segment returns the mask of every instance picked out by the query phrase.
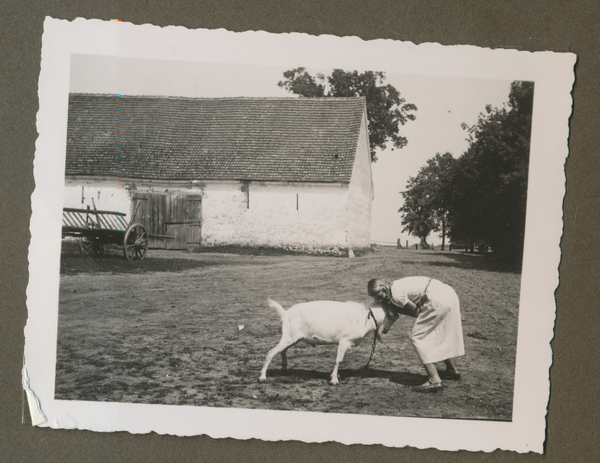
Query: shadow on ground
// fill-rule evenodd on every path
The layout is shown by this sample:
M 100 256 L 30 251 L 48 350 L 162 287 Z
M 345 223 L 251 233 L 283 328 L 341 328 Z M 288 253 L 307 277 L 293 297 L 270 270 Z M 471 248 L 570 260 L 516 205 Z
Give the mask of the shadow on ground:
M 423 375 L 404 372 L 395 372 L 377 369 L 361 369 L 356 370 L 342 369 L 338 371 L 339 377 L 341 381 L 351 378 L 375 378 L 386 379 L 392 382 L 406 386 L 415 386 L 423 384 L 427 377 Z M 331 372 L 327 372 L 295 368 L 286 370 L 280 369 L 268 370 L 267 377 L 276 378 L 288 378 L 292 377 L 300 379 L 319 379 L 329 381 Z

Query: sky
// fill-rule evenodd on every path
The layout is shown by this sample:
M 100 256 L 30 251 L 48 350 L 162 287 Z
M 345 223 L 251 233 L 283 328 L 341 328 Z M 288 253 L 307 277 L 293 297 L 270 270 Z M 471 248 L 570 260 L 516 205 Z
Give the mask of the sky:
M 401 149 L 389 149 L 377 153 L 378 161 L 372 164 L 375 197 L 372 212 L 371 242 L 383 244 L 394 244 L 399 238 L 403 246 L 418 243 L 419 239 L 402 232 L 401 215 L 398 210 L 402 205 L 402 194 L 410 177 L 414 177 L 427 160 L 436 154 L 449 152 L 457 158 L 468 148 L 467 135 L 460 124 L 474 125 L 487 104 L 500 108 L 507 103 L 511 81 L 386 73 L 386 83 L 394 86 L 406 101 L 417 106 L 416 119 L 401 127 L 400 133 L 408 139 L 408 145 Z M 72 55 L 71 65 L 70 92 L 85 93 L 107 93 L 127 95 L 150 95 L 200 97 L 295 97 L 276 85 L 291 66 L 282 67 L 132 59 L 90 55 Z M 427 241 L 437 245 L 442 242 L 437 233 L 432 233 Z M 311 69 L 306 70 L 313 75 L 318 72 L 328 74 L 331 69 Z

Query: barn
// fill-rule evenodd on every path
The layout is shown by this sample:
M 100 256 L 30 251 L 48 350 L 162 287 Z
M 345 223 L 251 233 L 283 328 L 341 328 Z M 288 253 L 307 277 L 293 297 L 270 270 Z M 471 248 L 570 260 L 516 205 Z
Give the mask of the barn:
M 371 208 L 373 193 L 365 99 L 361 97 L 349 98 L 199 98 L 72 94 L 69 98 L 66 155 L 64 207 L 91 208 L 128 213 L 129 222 L 143 224 L 151 235 L 150 248 L 187 249 L 199 246 L 232 245 L 281 247 L 311 252 L 358 249 L 370 246 Z

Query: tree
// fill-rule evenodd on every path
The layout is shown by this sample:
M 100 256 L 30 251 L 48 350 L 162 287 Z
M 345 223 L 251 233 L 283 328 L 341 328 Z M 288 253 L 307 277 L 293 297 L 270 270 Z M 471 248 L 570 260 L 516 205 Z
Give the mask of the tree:
M 531 126 L 534 86 L 532 82 L 517 82 L 512 83 L 507 107 L 499 109 L 486 106 L 486 113 L 480 115 L 477 123 L 470 127 L 463 123 L 463 128 L 468 131 L 469 148 L 458 161 L 452 179 L 454 191 L 450 198 L 449 216 L 450 236 L 453 240 L 470 242 L 472 248 L 477 244 L 488 246 L 506 256 L 520 257 L 523 251 Z
M 402 231 L 406 231 L 412 235 L 420 238 L 422 245 L 426 245 L 426 239 L 432 231 L 441 231 L 442 243 L 441 250 L 445 249 L 445 238 L 447 234 L 447 218 L 449 210 L 448 198 L 451 187 L 451 183 L 453 168 L 456 161 L 450 153 L 441 154 L 437 153 L 435 157 L 428 160 L 426 165 L 422 167 L 416 177 L 410 177 L 406 189 L 402 194 L 405 204 L 398 210 L 403 214 L 402 223 L 404 227 Z
M 356 71 L 345 71 L 337 68 L 327 77 L 322 74 L 317 74 L 313 77 L 304 68 L 300 67 L 283 73 L 285 80 L 278 82 L 279 86 L 292 93 L 307 97 L 342 97 L 365 96 L 367 106 L 367 117 L 369 121 L 369 137 L 371 158 L 372 162 L 377 161 L 376 148 L 386 149 L 388 142 L 392 142 L 392 147 L 400 149 L 408 143 L 407 139 L 400 135 L 400 126 L 417 118 L 412 113 L 418 108 L 400 96 L 400 92 L 390 84 L 384 85 L 385 77 L 383 72 L 366 71 L 360 74 Z
M 403 230 L 420 238 L 423 245 L 430 232 L 442 230 L 441 237 L 449 236 L 454 243 L 463 243 L 473 251 L 476 247 L 491 248 L 499 254 L 508 257 L 519 258 L 523 250 L 533 95 L 533 82 L 512 82 L 507 106 L 500 109 L 487 105 L 474 126 L 462 125 L 468 134 L 469 148 L 456 160 L 448 153 L 429 159 L 414 178 L 410 178 L 403 195 L 405 202 L 398 212 L 404 213 L 402 221 Z
M 408 183 L 408 193 L 403 191 L 404 200 L 404 204 L 398 211 L 404 213 L 401 224 L 405 227 L 401 230 L 419 238 L 422 248 L 427 246 L 426 240 L 430 233 L 436 230 L 437 226 L 431 206 L 430 198 L 425 184 L 420 182 L 418 176 L 415 178 L 411 178 Z

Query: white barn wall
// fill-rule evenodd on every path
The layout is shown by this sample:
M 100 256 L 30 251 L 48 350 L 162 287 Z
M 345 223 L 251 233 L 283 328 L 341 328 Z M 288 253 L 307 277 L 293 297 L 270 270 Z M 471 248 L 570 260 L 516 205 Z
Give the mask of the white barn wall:
M 215 185 L 205 184 L 202 209 L 203 215 L 202 237 L 205 244 L 269 245 L 274 246 L 288 245 L 307 246 L 347 246 L 345 207 L 348 187 L 342 185 L 260 182 L 250 182 L 246 191 L 240 183 Z
M 88 205 L 92 209 L 96 208 L 100 210 L 126 213 L 129 216 L 131 205 L 130 195 L 125 185 L 118 180 L 113 179 L 75 178 L 67 178 L 64 191 L 63 202 L 63 207 L 71 208 L 86 209 Z
M 238 235 L 240 228 L 237 222 L 244 212 L 246 208 L 246 198 L 245 193 L 241 190 L 241 186 L 240 182 L 221 182 L 215 183 L 212 182 L 204 184 L 202 199 L 202 214 L 201 241 L 203 245 L 230 244 L 241 244 L 239 240 Z
M 347 219 L 348 241 L 347 246 L 350 248 L 366 248 L 370 246 L 371 226 L 371 218 L 372 202 L 374 198 L 374 192 L 371 167 L 371 162 L 369 144 L 367 130 L 367 120 L 365 115 L 362 122 L 355 160 L 353 169 L 353 173 L 348 192 L 347 215 Z
M 132 206 L 131 196 L 133 192 L 145 192 L 164 193 L 182 192 L 202 195 L 202 213 L 201 240 L 203 245 L 233 244 L 244 245 L 338 247 L 348 247 L 348 186 L 341 184 L 315 184 L 272 182 L 251 182 L 247 188 L 240 182 L 232 181 L 182 182 L 178 185 L 174 182 L 156 182 L 127 179 L 121 180 L 98 178 L 68 177 L 64 192 L 64 207 L 83 208 L 89 206 L 96 209 L 123 212 L 127 214 L 127 220 L 131 222 Z

